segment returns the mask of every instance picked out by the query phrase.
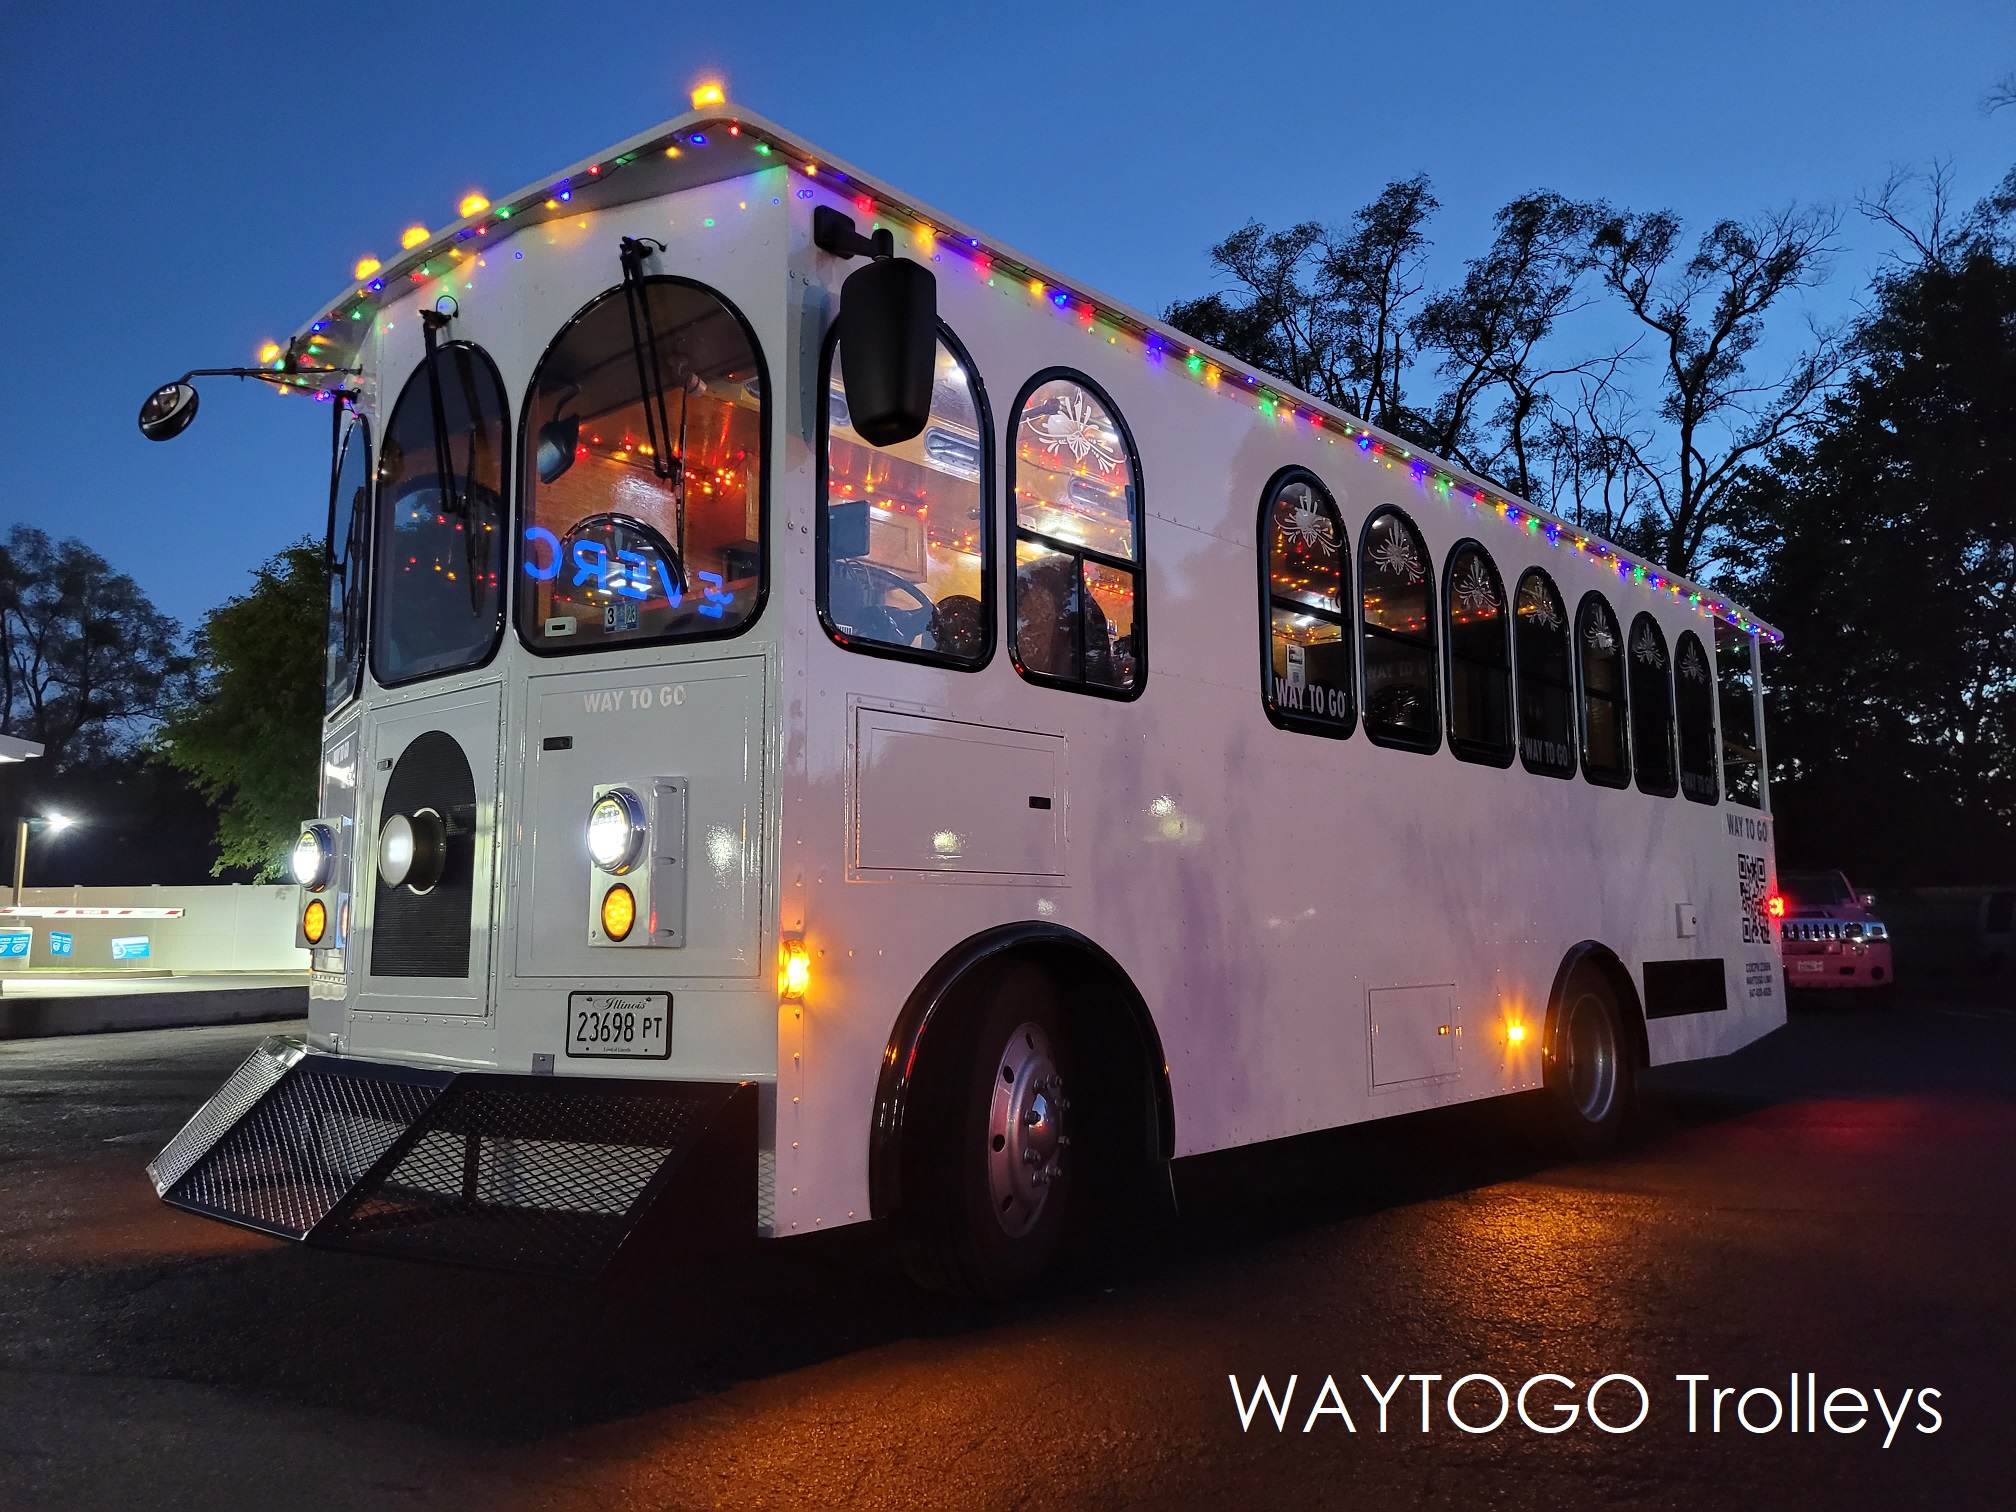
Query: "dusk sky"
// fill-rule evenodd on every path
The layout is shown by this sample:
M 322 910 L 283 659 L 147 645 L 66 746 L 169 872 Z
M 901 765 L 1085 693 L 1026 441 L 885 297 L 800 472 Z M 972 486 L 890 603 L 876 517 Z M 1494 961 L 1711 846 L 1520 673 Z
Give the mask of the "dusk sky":
M 1491 210 L 1530 187 L 1679 212 L 1691 226 L 1804 200 L 1848 205 L 1896 166 L 1951 159 L 1960 199 L 1970 204 L 2016 162 L 2016 108 L 1984 116 L 1982 94 L 2016 66 L 2016 7 L 2004 0 L 1916 5 L 1709 0 L 1684 6 L 1426 4 L 1408 7 L 1129 5 L 475 5 L 448 1 L 414 9 L 244 5 L 7 5 L 0 69 L 0 142 L 9 190 L 4 265 L 11 294 L 0 375 L 0 434 L 11 462 L 0 490 L 0 526 L 25 521 L 88 541 L 187 625 L 248 582 L 250 567 L 324 521 L 328 411 L 221 379 L 205 385 L 202 421 L 171 446 L 141 439 L 133 415 L 150 388 L 192 367 L 241 363 L 323 307 L 361 254 L 395 252 L 401 226 L 446 224 L 465 190 L 501 194 L 681 111 L 695 79 L 718 73 L 734 100 L 1084 282 L 1149 311 L 1212 286 L 1205 249 L 1244 220 L 1343 219 L 1390 178 L 1426 170 L 1442 202 L 1433 273 L 1446 278 L 1485 242 Z M 1832 283 L 1812 304 L 1821 317 L 1848 312 L 1889 242 L 1851 213 Z

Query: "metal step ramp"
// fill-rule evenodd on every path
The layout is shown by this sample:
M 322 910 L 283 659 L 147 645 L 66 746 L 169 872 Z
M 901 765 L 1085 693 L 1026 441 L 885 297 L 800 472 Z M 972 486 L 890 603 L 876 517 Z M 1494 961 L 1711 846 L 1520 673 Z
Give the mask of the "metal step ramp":
M 268 1038 L 148 1166 L 160 1197 L 188 1211 L 318 1246 L 580 1278 L 602 1273 L 699 1143 L 739 1100 L 753 1109 L 754 1089 L 744 1085 L 430 1071 L 305 1053 L 298 1040 Z

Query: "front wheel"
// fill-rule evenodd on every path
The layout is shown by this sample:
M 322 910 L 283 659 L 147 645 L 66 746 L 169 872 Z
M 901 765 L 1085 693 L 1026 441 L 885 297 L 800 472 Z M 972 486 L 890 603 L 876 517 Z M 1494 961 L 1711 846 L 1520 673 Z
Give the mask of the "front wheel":
M 903 1227 L 906 1270 L 927 1290 L 999 1299 L 1027 1290 L 1051 1264 L 1061 1239 L 1071 1192 L 1067 1046 L 1050 983 L 1034 967 L 1016 966 L 997 979 L 968 1012 L 946 1026 L 935 1046 L 927 1034 L 925 1067 L 913 1092 L 915 1117 L 907 1130 Z
M 1552 1133 L 1575 1154 L 1598 1155 L 1614 1148 L 1621 1136 L 1635 1096 L 1635 1068 L 1616 994 L 1604 972 L 1586 962 L 1573 968 L 1557 1009 L 1546 1057 L 1546 1090 Z

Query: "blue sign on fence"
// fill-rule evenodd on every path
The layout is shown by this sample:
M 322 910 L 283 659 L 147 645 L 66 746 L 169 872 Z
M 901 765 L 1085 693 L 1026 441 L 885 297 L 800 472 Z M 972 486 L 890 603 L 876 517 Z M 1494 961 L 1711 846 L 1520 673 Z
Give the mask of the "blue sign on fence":
M 74 952 L 74 940 L 71 934 L 52 930 L 49 935 L 49 946 L 51 955 L 58 957 L 71 957 Z
M 111 942 L 112 957 L 115 961 L 145 958 L 149 957 L 151 953 L 149 936 L 114 938 Z
M 33 937 L 33 929 L 0 928 L 0 959 L 26 960 L 30 957 Z

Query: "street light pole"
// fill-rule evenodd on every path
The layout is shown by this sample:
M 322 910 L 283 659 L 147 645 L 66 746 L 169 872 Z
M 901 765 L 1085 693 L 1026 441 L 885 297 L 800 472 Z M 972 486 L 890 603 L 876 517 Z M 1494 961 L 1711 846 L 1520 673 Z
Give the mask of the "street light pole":
M 69 816 L 53 814 L 45 817 L 33 819 L 25 816 L 18 820 L 15 846 L 12 902 L 14 907 L 20 907 L 24 885 L 26 852 L 31 823 L 39 823 L 54 831 L 61 831 L 74 822 Z

